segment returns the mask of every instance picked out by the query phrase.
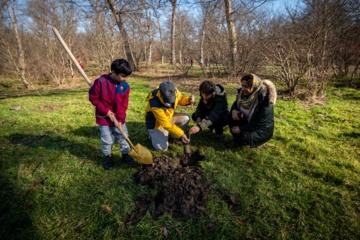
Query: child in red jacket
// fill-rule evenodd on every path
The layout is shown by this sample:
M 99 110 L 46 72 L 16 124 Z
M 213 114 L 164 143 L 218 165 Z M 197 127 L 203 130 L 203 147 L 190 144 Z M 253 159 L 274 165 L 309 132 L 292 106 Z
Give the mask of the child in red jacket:
M 95 115 L 96 113 L 96 122 L 99 126 L 100 130 L 102 147 L 101 150 L 105 157 L 104 160 L 104 167 L 107 171 L 115 166 L 112 157 L 112 147 L 115 138 L 120 145 L 120 150 L 122 154 L 122 162 L 129 164 L 133 164 L 135 163 L 134 159 L 130 156 L 128 154 L 130 147 L 124 137 L 111 121 L 110 116 L 114 116 L 121 125 L 127 135 L 128 133 L 126 123 L 126 113 L 128 106 L 130 87 L 126 80 L 126 79 L 132 72 L 131 64 L 124 59 L 115 59 L 111 65 L 111 73 L 102 75 L 100 78 L 96 79 L 89 91 L 89 100 L 96 108 Z

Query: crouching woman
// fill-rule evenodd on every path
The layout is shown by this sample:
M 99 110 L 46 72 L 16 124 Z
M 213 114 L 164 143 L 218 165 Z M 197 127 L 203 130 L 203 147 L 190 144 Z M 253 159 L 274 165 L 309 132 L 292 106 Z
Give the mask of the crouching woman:
M 238 90 L 236 100 L 233 104 L 230 111 L 231 116 L 229 122 L 230 131 L 233 137 L 232 141 L 227 145 L 230 147 L 246 146 L 257 147 L 263 144 L 272 138 L 274 130 L 274 106 L 276 102 L 277 95 L 275 86 L 270 80 L 261 80 L 256 74 L 244 74 L 241 79 L 241 86 Z

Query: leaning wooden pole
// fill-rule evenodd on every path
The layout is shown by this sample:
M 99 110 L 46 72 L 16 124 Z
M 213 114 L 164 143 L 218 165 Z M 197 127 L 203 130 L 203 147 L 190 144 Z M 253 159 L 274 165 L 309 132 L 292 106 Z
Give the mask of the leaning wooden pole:
M 72 61 L 75 65 L 81 74 L 82 75 L 89 86 L 90 88 L 92 85 L 92 83 L 91 82 L 84 71 L 79 64 L 65 42 L 64 41 L 57 29 L 54 27 L 52 27 L 53 30 L 56 36 L 68 54 Z

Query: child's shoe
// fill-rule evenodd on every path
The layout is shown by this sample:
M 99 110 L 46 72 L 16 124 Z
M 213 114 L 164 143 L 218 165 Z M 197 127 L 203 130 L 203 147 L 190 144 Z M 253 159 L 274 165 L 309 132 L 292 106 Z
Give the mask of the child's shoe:
M 114 167 L 114 163 L 111 155 L 107 155 L 109 156 L 105 156 L 103 164 L 104 169 L 109 170 Z
M 122 162 L 129 165 L 134 165 L 136 163 L 134 159 L 128 154 L 122 154 Z
M 223 142 L 224 138 L 225 138 L 223 134 L 216 134 L 215 138 L 217 142 Z

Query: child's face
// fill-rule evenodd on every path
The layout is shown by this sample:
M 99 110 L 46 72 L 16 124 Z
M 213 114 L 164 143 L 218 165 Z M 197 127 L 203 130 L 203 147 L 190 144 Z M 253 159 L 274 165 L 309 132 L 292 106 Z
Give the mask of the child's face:
M 127 76 L 121 73 L 120 74 L 116 74 L 116 73 L 112 71 L 111 76 L 112 79 L 119 83 L 123 83 L 122 82 L 126 81 Z

